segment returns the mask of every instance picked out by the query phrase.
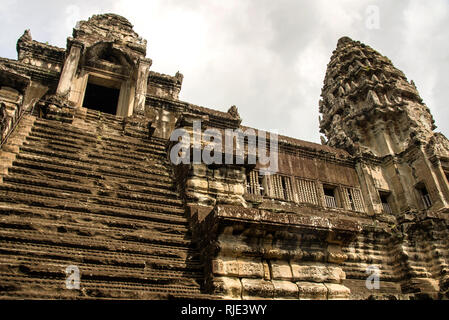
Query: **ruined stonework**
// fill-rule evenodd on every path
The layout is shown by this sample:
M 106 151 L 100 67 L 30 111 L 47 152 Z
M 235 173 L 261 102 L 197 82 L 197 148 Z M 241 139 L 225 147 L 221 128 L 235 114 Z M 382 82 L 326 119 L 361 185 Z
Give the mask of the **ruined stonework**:
M 327 139 L 318 144 L 283 136 L 278 137 L 278 168 L 266 176 L 260 157 L 256 164 L 250 163 L 251 149 L 245 144 L 242 162 L 208 164 L 194 161 L 172 163 L 170 155 L 179 141 L 169 138 L 176 128 L 193 138 L 186 147 L 190 155 L 206 150 L 210 142 L 203 134 L 210 128 L 222 133 L 232 130 L 245 132 L 249 141 L 257 130 L 245 126 L 235 105 L 225 113 L 178 100 L 184 78 L 183 74 L 167 75 L 150 70 L 152 62 L 147 56 L 147 42 L 136 34 L 129 20 L 114 14 L 102 14 L 77 23 L 65 49 L 34 41 L 28 29 L 17 41 L 18 60 L 0 58 L 0 121 L 1 127 L 0 180 L 0 298 L 104 298 L 161 299 L 177 298 L 238 299 L 444 299 L 449 297 L 448 259 L 449 255 L 449 141 L 440 133 L 436 133 L 432 115 L 421 99 L 414 84 L 385 57 L 363 44 L 344 37 L 339 40 L 326 72 L 320 105 L 320 127 Z M 72 285 L 74 267 L 79 271 L 79 287 Z M 366 280 L 378 271 L 379 287 Z M 195 141 L 195 124 L 201 120 L 200 139 Z M 230 151 L 223 149 L 221 154 L 224 160 Z

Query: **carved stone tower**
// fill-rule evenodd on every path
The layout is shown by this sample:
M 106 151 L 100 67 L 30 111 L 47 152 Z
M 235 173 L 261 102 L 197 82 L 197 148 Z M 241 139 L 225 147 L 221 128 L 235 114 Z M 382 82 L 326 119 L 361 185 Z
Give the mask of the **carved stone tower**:
M 396 213 L 406 213 L 429 209 L 436 210 L 448 206 L 449 194 L 445 175 L 447 171 L 448 141 L 442 134 L 432 132 L 436 128 L 430 111 L 423 102 L 413 82 L 408 82 L 404 74 L 392 65 L 391 61 L 368 46 L 344 36 L 338 41 L 337 48 L 333 53 L 325 77 L 320 108 L 323 118 L 320 122 L 321 132 L 326 135 L 330 146 L 346 149 L 350 153 L 361 157 L 359 163 L 359 172 L 362 180 L 376 169 L 378 173 L 371 176 L 374 181 L 363 181 L 367 190 L 366 195 L 371 196 L 372 208 L 373 213 L 382 211 L 382 202 L 386 203 L 386 198 L 390 197 L 391 205 Z M 366 163 L 376 161 L 380 166 L 368 168 Z M 376 189 L 369 188 L 372 184 Z
M 145 57 L 146 53 L 146 40 L 142 39 L 133 31 L 131 23 L 123 17 L 113 14 L 94 15 L 87 21 L 80 21 L 73 30 L 73 37 L 67 38 L 67 55 L 56 92 L 58 96 L 66 98 L 74 105 L 79 107 L 91 103 L 105 103 L 104 97 L 99 101 L 94 94 L 104 91 L 106 96 L 115 97 L 116 101 L 112 101 L 109 112 L 121 116 L 128 116 L 134 114 L 140 114 L 144 113 L 145 98 L 151 60 Z
M 320 108 L 323 118 L 320 124 L 321 130 L 329 139 L 328 145 L 346 149 L 352 153 L 361 152 L 368 152 L 379 157 L 397 154 L 407 149 L 410 145 L 420 141 L 426 143 L 433 135 L 434 121 L 430 112 L 421 99 L 413 81 L 409 83 L 403 73 L 394 67 L 390 60 L 362 43 L 344 37 L 340 39 L 329 64 L 324 83 Z
M 325 77 L 320 108 L 323 117 L 320 121 L 321 132 L 328 137 L 327 145 L 345 149 L 356 158 L 356 167 L 365 201 L 368 205 L 369 214 L 379 217 L 392 214 L 396 217 L 397 227 L 404 232 L 403 245 L 399 246 L 399 252 L 408 257 L 408 251 L 402 249 L 408 244 L 412 244 L 424 234 L 429 226 L 443 224 L 449 213 L 449 142 L 443 134 L 432 131 L 436 128 L 430 111 L 423 102 L 412 80 L 408 82 L 403 72 L 394 67 L 391 61 L 368 46 L 344 36 L 338 41 L 337 48 L 333 53 Z M 403 285 L 403 292 L 436 292 L 439 288 L 423 272 L 417 272 L 420 265 L 407 258 L 405 276 L 413 280 Z M 448 264 L 437 262 L 434 269 L 443 272 Z M 436 243 L 440 240 L 427 235 L 423 237 Z M 440 273 L 436 272 L 435 278 L 438 279 Z

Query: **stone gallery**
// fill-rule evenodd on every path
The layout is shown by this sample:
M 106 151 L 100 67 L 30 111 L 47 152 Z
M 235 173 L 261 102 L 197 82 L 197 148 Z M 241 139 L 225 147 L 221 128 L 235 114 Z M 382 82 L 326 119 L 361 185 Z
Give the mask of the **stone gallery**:
M 28 29 L 17 41 L 18 60 L 0 58 L 0 298 L 64 298 L 169 299 L 178 298 L 237 299 L 444 299 L 449 297 L 449 140 L 435 130 L 434 119 L 412 82 L 386 58 L 365 44 L 344 37 L 339 40 L 328 65 L 319 106 L 321 131 L 326 137 L 318 144 L 284 136 L 267 134 L 267 148 L 273 151 L 271 143 L 276 136 L 277 170 L 266 173 L 259 157 L 255 163 L 247 160 L 252 154 L 248 145 L 256 129 L 246 127 L 234 105 L 225 113 L 178 100 L 183 81 L 183 74 L 165 75 L 151 70 L 152 60 L 146 57 L 147 42 L 136 34 L 129 20 L 114 14 L 102 14 L 78 23 L 63 49 L 33 40 Z M 245 132 L 243 161 L 217 161 L 210 163 L 191 161 L 173 163 L 169 156 L 178 141 L 170 138 L 176 129 L 195 136 L 194 123 L 201 123 L 200 140 L 186 144 L 191 156 L 208 148 L 211 141 L 202 132 L 211 129 L 222 133 L 228 130 Z M 225 149 L 218 158 L 230 155 Z

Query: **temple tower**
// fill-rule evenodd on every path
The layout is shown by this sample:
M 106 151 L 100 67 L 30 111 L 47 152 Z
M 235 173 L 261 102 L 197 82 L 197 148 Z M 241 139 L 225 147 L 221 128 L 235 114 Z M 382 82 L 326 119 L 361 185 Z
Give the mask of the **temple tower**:
M 442 254 L 440 244 L 446 243 L 445 231 L 440 233 L 438 227 L 446 225 L 449 214 L 449 142 L 443 134 L 434 132 L 435 127 L 433 117 L 421 98 L 413 81 L 408 81 L 403 72 L 394 67 L 391 61 L 368 46 L 344 36 L 339 40 L 327 69 L 320 104 L 320 111 L 324 117 L 320 121 L 321 132 L 328 138 L 327 145 L 344 149 L 355 157 L 357 172 L 369 215 L 380 221 L 394 221 L 393 228 L 399 236 L 390 240 L 391 254 L 401 261 L 394 272 L 401 285 L 401 293 L 424 294 L 436 298 L 448 285 L 448 279 L 443 276 L 448 270 L 447 256 Z
M 73 37 L 67 38 L 67 52 L 56 93 L 60 97 L 66 98 L 72 104 L 78 107 L 97 108 L 102 111 L 120 116 L 129 116 L 133 114 L 142 114 L 144 110 L 148 79 L 151 60 L 145 57 L 147 42 L 135 33 L 132 25 L 126 18 L 113 14 L 95 15 L 86 21 L 80 21 L 73 30 Z
M 327 69 L 320 104 L 320 111 L 324 117 L 320 120 L 321 132 L 328 136 L 327 144 L 334 147 L 343 148 L 360 159 L 358 165 L 360 179 L 365 188 L 368 205 L 372 214 L 388 211 L 387 206 L 396 214 L 406 214 L 421 211 L 437 211 L 448 206 L 449 194 L 447 176 L 449 165 L 449 142 L 442 134 L 434 132 L 435 127 L 432 115 L 420 97 L 413 81 L 408 81 L 403 72 L 394 67 L 391 61 L 368 46 L 344 36 L 339 40 Z

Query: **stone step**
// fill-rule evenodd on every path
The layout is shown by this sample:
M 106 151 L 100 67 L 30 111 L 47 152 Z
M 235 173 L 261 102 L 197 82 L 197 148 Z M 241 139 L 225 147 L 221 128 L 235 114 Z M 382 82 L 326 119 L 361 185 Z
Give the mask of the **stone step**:
M 114 279 L 125 279 L 131 282 L 163 284 L 175 284 L 181 281 L 186 284 L 188 279 L 192 286 L 199 287 L 195 281 L 201 279 L 201 272 L 197 271 L 181 269 L 177 270 L 165 269 L 163 265 L 157 267 L 154 263 L 150 262 L 138 268 L 133 268 L 112 264 L 106 265 L 104 261 L 100 261 L 100 264 L 93 263 L 81 262 L 82 257 L 73 257 L 72 259 L 60 260 L 55 257 L 47 258 L 33 256 L 31 252 L 21 252 L 16 250 L 4 254 L 0 254 L 0 270 L 12 272 L 20 270 L 26 274 L 40 273 L 45 274 L 49 277 L 62 276 L 66 279 L 65 270 L 69 265 L 77 265 L 83 278 L 87 276 L 91 279 L 107 278 Z M 8 254 L 14 254 L 13 258 Z M 28 268 L 24 267 L 25 264 Z
M 48 230 L 13 229 L 14 225 L 3 224 L 0 230 L 0 241 L 7 241 L 28 242 L 36 244 L 59 245 L 75 248 L 79 247 L 87 249 L 92 249 L 110 251 L 135 252 L 142 254 L 153 249 L 157 250 L 170 248 L 181 251 L 188 249 L 194 249 L 193 244 L 187 240 L 184 241 L 175 239 L 163 238 L 143 238 L 133 237 L 121 239 L 103 238 L 96 237 L 88 234 L 84 235 L 58 232 Z
M 3 241 L 0 244 L 0 253 L 7 255 L 22 255 L 49 258 L 53 257 L 60 260 L 69 260 L 94 264 L 104 264 L 124 266 L 132 268 L 144 268 L 148 266 L 153 266 L 153 268 L 164 268 L 167 270 L 185 270 L 200 271 L 203 267 L 200 262 L 198 256 L 192 256 L 188 250 L 165 252 L 162 255 L 155 251 L 143 254 L 135 253 L 126 253 L 114 251 L 103 251 L 91 249 L 79 248 L 73 248 L 61 246 L 53 246 L 42 244 L 37 244 L 22 242 L 22 243 Z
M 101 117 L 106 120 L 115 121 L 123 121 L 124 117 L 110 114 L 108 113 L 102 112 L 98 110 L 88 108 L 86 114 L 86 116 L 97 117 Z
M 93 237 L 88 235 L 87 233 L 83 235 L 67 233 L 62 229 L 50 232 L 44 232 L 40 230 L 16 229 L 15 230 L 13 225 L 0 230 L 0 237 L 3 243 L 7 242 L 12 243 L 20 243 L 27 246 L 32 245 L 40 247 L 44 245 L 54 247 L 59 249 L 66 248 L 73 250 L 95 251 L 110 252 L 114 252 L 118 254 L 145 255 L 156 256 L 160 259 L 169 260 L 178 260 L 182 259 L 185 261 L 189 256 L 196 260 L 198 256 L 193 244 L 186 242 L 173 240 L 168 242 L 163 238 L 145 239 L 128 239 L 130 240 L 107 238 Z
M 122 207 L 92 202 L 88 203 L 77 201 L 73 201 L 69 203 L 60 199 L 54 199 L 49 197 L 29 195 L 24 193 L 4 192 L 0 192 L 0 202 L 4 202 L 12 204 L 21 204 L 41 208 L 50 208 L 75 212 L 83 212 L 107 215 L 117 215 L 125 218 L 128 217 L 141 220 L 151 220 L 166 223 L 187 225 L 187 221 L 184 215 L 184 210 L 166 207 L 150 206 L 143 206 L 139 208 Z
M 161 232 L 182 235 L 190 234 L 185 221 L 172 221 L 172 223 L 166 223 L 161 221 L 160 214 L 156 215 L 156 219 L 152 219 L 154 215 L 150 214 L 144 217 L 138 216 L 139 217 L 130 216 L 125 213 L 110 212 L 105 210 L 92 210 L 95 212 L 78 212 L 48 208 L 32 207 L 28 207 L 24 205 L 11 203 L 0 203 L 0 216 L 14 216 L 21 217 L 21 219 L 40 218 L 73 222 L 74 221 L 81 224 L 92 224 L 96 225 L 101 224 L 108 228 L 113 227 L 131 230 L 146 229 L 155 229 Z
M 42 150 L 45 152 L 52 152 L 56 154 L 61 154 L 61 158 L 75 160 L 79 159 L 80 161 L 87 162 L 94 164 L 113 165 L 116 163 L 134 165 L 153 166 L 167 171 L 169 167 L 165 158 L 165 154 L 156 154 L 156 153 L 141 155 L 125 149 L 116 149 L 105 146 L 98 145 L 94 147 L 80 147 L 64 146 L 60 144 L 49 143 L 45 140 L 38 141 L 28 139 L 28 141 L 23 143 L 23 147 L 34 149 L 33 153 L 42 154 Z
M 150 143 L 149 143 L 144 146 L 138 146 L 124 142 L 118 142 L 106 136 L 97 136 L 96 140 L 86 141 L 80 141 L 80 139 L 73 139 L 61 136 L 54 132 L 46 132 L 44 133 L 36 131 L 32 131 L 26 140 L 28 143 L 33 142 L 37 143 L 40 142 L 47 146 L 59 146 L 59 148 L 82 150 L 92 148 L 99 148 L 113 152 L 126 150 L 132 154 L 129 155 L 137 158 L 160 157 L 165 158 L 166 153 L 165 148 L 158 147 Z M 57 134 L 57 138 L 53 137 Z
M 95 166 L 79 165 L 79 163 L 69 160 L 64 160 L 40 155 L 21 154 L 17 155 L 13 165 L 35 169 L 42 170 L 52 171 L 61 173 L 72 174 L 99 179 L 101 180 L 110 177 L 134 179 L 148 181 L 162 181 L 168 184 L 172 183 L 172 180 L 169 174 L 160 170 L 145 170 L 135 171 L 105 168 L 101 166 Z
M 53 138 L 63 137 L 66 138 L 70 138 L 76 140 L 80 140 L 84 142 L 95 142 L 97 139 L 96 132 L 83 130 L 72 125 L 64 124 L 56 121 L 46 120 L 41 118 L 37 118 L 31 131 L 31 133 L 36 132 L 42 133 L 53 134 L 57 133 L 59 134 Z
M 85 123 L 93 125 L 97 127 L 100 127 L 104 129 L 112 129 L 116 131 L 118 133 L 122 133 L 121 131 L 123 128 L 123 120 L 109 120 L 103 117 L 98 117 L 86 115 L 85 119 Z
M 68 148 L 71 148 L 78 151 L 78 150 L 82 150 L 91 146 L 93 146 L 93 143 L 83 143 L 79 141 L 73 141 L 69 139 L 62 138 L 56 139 L 52 139 L 52 135 L 42 134 L 36 132 L 31 135 L 27 136 L 26 141 L 23 143 L 36 142 L 41 142 L 46 144 L 49 146 L 56 146 Z
M 35 149 L 35 152 L 50 152 L 56 154 L 60 153 L 61 158 L 77 160 L 79 158 L 86 159 L 89 157 L 93 157 L 107 161 L 115 161 L 133 164 L 140 163 L 144 163 L 149 161 L 158 165 L 166 169 L 170 167 L 165 152 L 155 152 L 155 151 L 143 153 L 123 148 L 112 147 L 106 144 L 99 144 L 86 146 L 82 147 L 78 146 L 64 146 L 52 143 L 47 140 L 37 140 L 32 137 L 22 144 L 26 148 Z
M 53 120 L 37 119 L 31 131 L 0 186 L 0 297 L 75 298 L 86 298 L 117 297 L 121 298 L 188 297 L 212 298 L 201 294 L 201 284 L 204 278 L 200 254 L 192 240 L 181 197 L 174 187 L 171 167 L 166 154 L 166 140 L 148 137 L 147 129 L 129 125 L 123 130 L 124 119 L 87 109 L 86 120 L 77 119 L 71 124 Z M 67 265 L 77 265 L 81 271 L 81 290 L 64 290 Z
M 92 195 L 96 195 L 104 193 L 113 188 L 118 192 L 125 192 L 136 195 L 138 197 L 144 198 L 149 195 L 162 196 L 172 199 L 177 199 L 177 192 L 152 187 L 141 188 L 143 187 L 137 187 L 130 185 L 122 185 L 114 181 L 97 181 L 93 180 L 84 182 L 83 184 L 73 183 L 65 181 L 61 182 L 56 180 L 42 177 L 36 178 L 29 176 L 15 174 L 4 177 L 3 181 L 13 184 L 19 184 L 33 186 L 38 186 L 46 188 L 64 191 L 70 191 Z
M 109 298 L 124 299 L 163 299 L 176 298 L 181 299 L 185 298 L 194 299 L 209 299 L 214 298 L 208 295 L 202 295 L 197 287 L 191 287 L 183 285 L 165 285 L 143 284 L 124 282 L 83 279 L 81 286 L 81 292 L 76 290 L 64 290 L 65 282 L 65 278 L 58 279 L 44 278 L 40 276 L 34 277 L 21 276 L 6 274 L 0 274 L 0 281 L 5 289 L 0 295 L 7 298 L 35 298 L 40 299 L 44 298 L 59 299 L 78 299 L 82 298 L 89 299 Z
M 57 122 L 37 119 L 31 133 L 37 132 L 42 134 L 57 135 L 53 138 L 57 138 L 71 139 L 75 141 L 79 140 L 87 142 L 96 142 L 98 139 L 98 131 L 88 132 L 77 129 L 73 126 L 69 126 L 65 124 L 61 124 Z M 167 141 L 159 138 L 153 137 L 149 139 L 132 138 L 132 137 L 121 135 L 123 136 L 114 135 L 114 137 L 102 136 L 103 139 L 113 143 L 145 149 L 146 148 L 150 148 L 157 149 L 161 151 L 165 151 L 165 146 Z
M 165 197 L 153 196 L 142 196 L 138 194 L 132 194 L 113 191 L 109 192 L 105 191 L 98 195 L 88 195 L 72 191 L 61 190 L 57 190 L 41 187 L 36 187 L 20 184 L 13 184 L 4 182 L 3 184 L 0 184 L 0 194 L 4 194 L 8 195 L 13 194 L 23 194 L 31 196 L 32 195 L 43 198 L 58 199 L 62 202 L 66 202 L 70 199 L 71 202 L 87 205 L 92 204 L 103 204 L 111 206 L 115 206 L 125 208 L 145 210 L 156 208 L 166 208 L 168 212 L 176 211 L 177 213 L 182 212 L 182 201 L 177 199 L 170 199 Z
M 104 183 L 99 178 L 82 176 L 75 174 L 71 175 L 71 174 L 62 173 L 49 170 L 45 170 L 42 168 L 29 168 L 20 166 L 22 162 L 18 162 L 18 165 L 11 168 L 8 171 L 11 176 L 26 176 L 35 179 L 49 179 L 56 182 L 69 183 L 73 183 L 77 185 L 83 184 L 92 185 L 97 185 L 102 187 L 106 187 Z M 156 190 L 162 192 L 164 195 L 167 190 L 170 193 L 175 191 L 171 182 L 167 182 L 155 180 L 140 180 L 114 177 L 114 178 L 103 176 L 103 179 L 113 181 L 114 185 L 123 190 L 128 190 L 146 193 L 146 190 Z
M 70 221 L 64 220 L 51 220 L 46 217 L 41 217 L 25 218 L 22 216 L 2 216 L 0 222 L 0 227 L 6 229 L 29 230 L 37 230 L 43 232 L 49 232 L 57 234 L 70 234 L 115 239 L 123 239 L 131 241 L 142 241 L 155 240 L 162 243 L 178 243 L 183 246 L 188 245 L 189 241 L 188 237 L 184 234 L 177 234 L 170 231 L 174 231 L 168 228 L 164 229 L 141 225 L 141 228 L 128 229 L 106 225 L 102 223 L 95 223 L 93 220 L 88 223 L 80 217 L 78 217 Z
M 171 174 L 167 169 L 163 170 L 156 170 L 159 168 L 150 169 L 153 164 L 149 161 L 140 165 L 136 162 L 127 163 L 125 159 L 121 158 L 108 160 L 108 158 L 97 155 L 93 158 L 89 153 L 76 153 L 68 151 L 55 150 L 55 147 L 50 148 L 41 146 L 31 145 L 24 143 L 20 148 L 20 153 L 31 154 L 50 159 L 62 160 L 65 162 L 69 162 L 73 164 L 87 167 L 96 166 L 103 166 L 125 170 L 139 170 L 143 172 L 149 172 L 167 176 Z M 157 166 L 161 162 L 154 161 Z M 164 167 L 159 166 L 160 169 Z
M 126 256 L 149 257 L 152 259 L 158 259 L 159 264 L 161 260 L 171 262 L 175 261 L 179 263 L 193 260 L 197 265 L 199 257 L 195 247 L 191 245 L 173 245 L 173 241 L 169 243 L 160 241 L 146 242 L 127 241 L 119 239 L 97 238 L 72 234 L 58 233 L 49 234 L 32 230 L 16 230 L 8 228 L 4 230 L 0 230 L 0 243 L 15 243 L 19 246 L 40 248 L 44 249 L 52 246 L 54 250 L 72 252 L 75 250 L 81 252 L 100 252 L 109 253 L 113 256 Z

